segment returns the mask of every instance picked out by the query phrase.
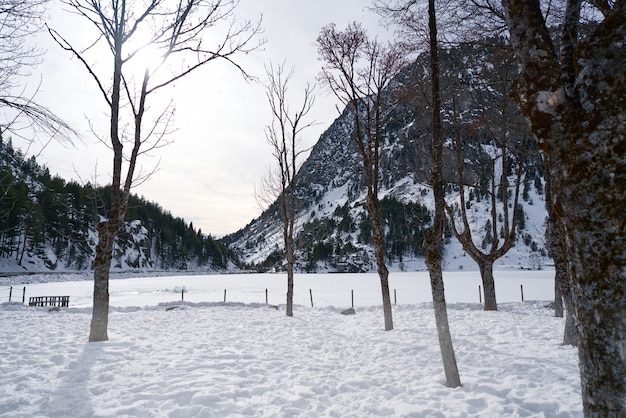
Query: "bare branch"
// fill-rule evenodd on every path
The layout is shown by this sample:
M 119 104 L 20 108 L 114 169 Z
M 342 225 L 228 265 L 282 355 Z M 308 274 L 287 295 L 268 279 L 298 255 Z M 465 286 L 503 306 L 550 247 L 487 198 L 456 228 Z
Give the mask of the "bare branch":
M 99 89 L 110 108 L 112 104 L 108 92 L 104 87 L 102 83 L 92 67 L 88 64 L 84 58 L 81 53 L 74 49 L 58 32 L 51 28 L 46 25 L 47 28 L 54 41 L 65 50 L 71 52 L 84 66 L 97 84 Z

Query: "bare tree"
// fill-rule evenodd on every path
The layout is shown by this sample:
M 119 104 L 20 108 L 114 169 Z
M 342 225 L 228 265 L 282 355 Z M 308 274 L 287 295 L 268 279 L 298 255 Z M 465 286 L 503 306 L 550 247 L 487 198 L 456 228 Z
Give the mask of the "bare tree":
M 459 387 L 461 383 L 449 326 L 445 296 L 442 267 L 442 252 L 445 217 L 445 197 L 443 171 L 443 139 L 441 113 L 442 113 L 439 58 L 438 53 L 439 48 L 437 15 L 434 0 L 429 0 L 426 11 L 428 18 L 426 28 L 422 19 L 423 13 L 422 4 L 416 0 L 383 0 L 375 2 L 374 10 L 390 23 L 398 26 L 401 36 L 410 38 L 418 34 L 424 34 L 429 53 L 429 67 L 431 86 L 432 135 L 431 148 L 433 165 L 431 169 L 431 185 L 434 196 L 434 207 L 433 226 L 426 234 L 423 245 L 426 256 L 426 262 L 429 272 L 434 311 L 442 360 L 448 387 Z
M 451 222 L 452 231 L 465 250 L 478 265 L 483 285 L 484 301 L 484 310 L 497 310 L 497 306 L 493 268 L 495 261 L 502 257 L 509 251 L 516 241 L 517 216 L 524 216 L 519 209 L 519 193 L 522 178 L 525 142 L 525 134 L 516 135 L 512 120 L 512 110 L 507 95 L 502 95 L 497 103 L 480 103 L 478 123 L 473 123 L 472 130 L 478 129 L 493 141 L 495 151 L 486 163 L 479 180 L 471 184 L 467 183 L 464 169 L 466 157 L 463 152 L 462 135 L 464 128 L 459 118 L 455 103 L 453 103 L 452 117 L 455 129 L 459 200 L 458 213 L 453 206 L 446 204 L 446 211 Z M 466 189 L 488 196 L 490 204 L 490 218 L 486 224 L 485 238 L 480 246 L 475 243 L 476 233 L 471 230 L 467 209 Z M 512 155 L 518 158 L 516 174 L 512 186 L 509 182 L 509 160 Z M 481 179 L 489 178 L 489 183 L 483 187 Z M 512 144 L 512 139 L 519 139 L 520 143 Z M 511 80 L 505 76 L 505 82 Z M 511 151 L 512 146 L 518 148 Z
M 294 72 L 293 67 L 289 72 L 285 72 L 284 63 L 274 68 L 271 62 L 265 73 L 267 73 L 266 94 L 272 114 L 272 122 L 266 128 L 266 139 L 271 146 L 274 159 L 277 164 L 276 171 L 271 171 L 262 188 L 266 196 L 270 197 L 272 203 L 274 199 L 278 198 L 283 221 L 283 236 L 287 269 L 287 293 L 286 316 L 293 316 L 294 273 L 295 257 L 294 226 L 296 214 L 296 188 L 297 160 L 307 149 L 299 148 L 299 137 L 301 132 L 315 123 L 305 121 L 314 103 L 313 89 L 309 84 L 304 88 L 301 105 L 292 113 L 289 106 L 288 95 L 288 87 Z
M 110 131 L 108 143 L 113 152 L 113 162 L 111 184 L 111 204 L 107 218 L 97 224 L 98 240 L 94 264 L 94 288 L 93 311 L 89 341 L 107 341 L 109 302 L 109 276 L 114 240 L 124 221 L 131 187 L 146 177 L 136 165 L 140 156 L 167 143 L 168 126 L 172 113 L 171 106 L 167 106 L 146 129 L 144 119 L 148 110 L 148 100 L 153 94 L 214 60 L 225 59 L 243 72 L 242 68 L 232 60 L 235 55 L 256 48 L 253 39 L 260 30 L 248 22 L 238 25 L 232 18 L 238 1 L 205 2 L 201 0 L 184 0 L 174 3 L 163 0 L 150 0 L 144 3 L 115 1 L 106 4 L 96 0 L 68 0 L 64 3 L 76 14 L 91 24 L 96 29 L 96 38 L 84 50 L 76 47 L 55 30 L 49 29 L 50 34 L 59 45 L 79 60 L 92 77 L 110 112 Z M 142 69 L 141 75 L 135 77 L 131 65 L 148 48 L 157 48 L 161 58 L 154 66 Z M 99 46 L 105 48 L 112 60 L 113 71 L 89 64 L 88 53 L 100 54 Z M 207 47 L 204 34 L 219 27 L 219 41 Z M 126 140 L 130 146 L 130 153 L 122 152 Z M 126 172 L 123 178 L 123 164 L 126 164 Z
M 601 22 L 585 37 L 580 34 L 581 0 L 568 0 L 561 23 L 561 49 L 559 53 L 555 49 L 538 0 L 503 0 L 512 45 L 521 66 L 516 98 L 524 114 L 528 119 L 550 169 L 555 214 L 564 232 L 568 260 L 573 267 L 571 276 L 574 304 L 579 333 L 579 360 L 584 415 L 588 417 L 626 417 L 626 320 L 626 193 L 626 72 L 626 1 L 594 1 Z
M 44 141 L 48 142 L 53 138 L 68 140 L 74 133 L 69 125 L 47 108 L 36 103 L 35 96 L 39 87 L 30 92 L 22 81 L 31 74 L 29 70 L 41 62 L 43 55 L 43 51 L 32 44 L 32 37 L 42 29 L 44 8 L 48 0 L 4 0 L 0 6 L 0 110 L 1 114 L 0 127 L 0 138 L 6 139 L 9 134 L 26 139 L 30 143 L 37 134 L 45 135 Z
M 384 258 L 383 234 L 380 215 L 378 192 L 380 177 L 380 154 L 384 139 L 381 130 L 390 112 L 396 105 L 396 99 L 385 96 L 383 90 L 406 63 L 405 53 L 400 47 L 393 45 L 384 46 L 376 39 L 369 39 L 364 29 L 358 23 L 352 23 L 343 31 L 338 30 L 334 24 L 325 25 L 317 39 L 318 53 L 324 64 L 322 70 L 321 78 L 328 87 L 343 104 L 351 109 L 354 119 L 354 129 L 352 135 L 360 152 L 367 188 L 366 207 L 372 226 L 372 235 L 378 274 L 380 278 L 386 331 L 393 329 L 392 313 L 388 281 L 389 274 Z
M 440 73 L 439 67 L 435 0 L 429 0 L 428 7 L 429 25 L 429 42 L 432 109 L 432 143 L 433 167 L 431 185 L 433 189 L 435 204 L 435 210 L 432 229 L 427 234 L 423 244 L 426 255 L 426 261 L 429 271 L 438 336 L 446 378 L 447 386 L 452 387 L 457 387 L 461 384 L 449 327 L 442 272 L 442 240 L 445 217 L 445 199 L 442 156 L 443 144 L 441 114 L 441 98 L 439 77 Z

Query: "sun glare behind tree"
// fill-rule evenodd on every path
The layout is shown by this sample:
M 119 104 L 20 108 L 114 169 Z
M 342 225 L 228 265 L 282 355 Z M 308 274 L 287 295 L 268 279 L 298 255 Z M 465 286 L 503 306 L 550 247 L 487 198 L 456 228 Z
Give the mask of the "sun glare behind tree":
M 97 29 L 95 39 L 80 38 L 70 41 L 50 27 L 49 32 L 59 46 L 81 62 L 92 77 L 107 105 L 110 118 L 109 138 L 95 134 L 114 152 L 111 183 L 111 200 L 107 218 L 98 223 L 98 240 L 94 263 L 94 294 L 93 311 L 89 341 L 107 341 L 109 298 L 108 282 L 115 239 L 124 222 L 131 189 L 138 181 L 143 181 L 150 173 L 142 173 L 137 160 L 168 143 L 169 124 L 173 113 L 171 101 L 159 109 L 159 101 L 150 100 L 150 104 L 157 103 L 152 111 L 148 105 L 148 99 L 154 92 L 170 85 L 211 61 L 221 59 L 233 64 L 233 69 L 247 76 L 243 68 L 234 61 L 234 56 L 257 49 L 262 42 L 257 40 L 259 25 L 253 25 L 248 21 L 238 22 L 233 15 L 239 0 L 208 2 L 201 0 L 183 0 L 179 2 L 152 0 L 145 2 L 114 2 L 107 4 L 96 1 L 66 0 L 65 4 L 77 15 Z M 112 75 L 110 66 L 92 66 L 91 60 L 104 58 L 97 53 L 106 49 L 113 64 Z M 167 70 L 163 68 L 166 62 L 173 63 Z M 105 46 L 96 52 L 95 45 Z

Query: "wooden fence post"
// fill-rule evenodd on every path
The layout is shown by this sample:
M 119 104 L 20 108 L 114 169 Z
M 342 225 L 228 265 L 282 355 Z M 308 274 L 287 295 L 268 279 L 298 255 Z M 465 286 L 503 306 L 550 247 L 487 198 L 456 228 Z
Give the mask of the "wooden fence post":
M 181 300 L 184 300 L 184 290 L 185 292 L 184 286 L 181 291 Z
M 11 302 L 12 294 L 12 286 L 10 287 L 9 298 L 9 302 Z
M 354 308 L 354 291 L 355 290 L 351 289 L 351 296 L 352 308 Z
M 394 304 L 397 304 L 397 298 L 396 289 L 394 289 Z
M 521 301 L 524 302 L 524 298 L 523 285 L 520 285 L 521 295 Z
M 312 292 L 312 289 L 309 289 L 310 293 L 311 308 L 312 307 L 314 307 Z
M 268 290 L 266 287 L 265 292 L 266 305 L 267 303 L 268 305 Z
M 226 303 L 226 295 L 227 291 L 228 290 L 224 289 L 224 303 Z
M 479 299 L 479 303 L 483 304 L 482 303 L 482 296 L 481 287 L 479 284 L 478 289 Z
M 26 286 L 25 288 L 24 286 L 23 291 L 22 303 L 25 303 L 25 298 Z

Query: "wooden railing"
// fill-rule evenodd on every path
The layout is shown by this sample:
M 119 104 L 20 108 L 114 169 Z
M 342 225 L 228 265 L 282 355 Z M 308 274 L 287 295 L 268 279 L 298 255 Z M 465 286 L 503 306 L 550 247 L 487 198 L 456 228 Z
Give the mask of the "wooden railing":
M 29 297 L 29 306 L 38 306 L 42 307 L 46 306 L 69 307 L 69 300 L 70 296 L 41 296 L 37 297 Z

